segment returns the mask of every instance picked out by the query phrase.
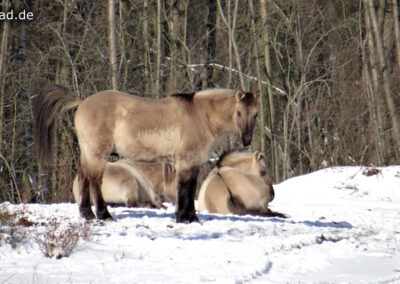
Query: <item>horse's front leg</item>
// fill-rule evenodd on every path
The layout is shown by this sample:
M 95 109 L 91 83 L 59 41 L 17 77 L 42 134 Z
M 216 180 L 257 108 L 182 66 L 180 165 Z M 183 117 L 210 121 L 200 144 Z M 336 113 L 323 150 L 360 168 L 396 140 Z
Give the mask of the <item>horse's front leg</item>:
M 198 167 L 194 167 L 189 169 L 183 170 L 177 173 L 177 187 L 178 193 L 176 207 L 176 222 L 181 223 L 186 223 L 197 222 L 199 221 L 196 215 L 195 210 L 194 199 L 196 190 L 197 180 L 199 169 Z

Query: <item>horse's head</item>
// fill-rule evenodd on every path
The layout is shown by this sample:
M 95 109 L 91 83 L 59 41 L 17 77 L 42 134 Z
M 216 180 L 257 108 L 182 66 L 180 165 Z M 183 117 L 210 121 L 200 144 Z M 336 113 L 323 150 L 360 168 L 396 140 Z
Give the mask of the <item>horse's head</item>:
M 236 92 L 236 105 L 234 115 L 233 117 L 237 134 L 239 138 L 242 142 L 245 147 L 251 144 L 255 122 L 258 113 L 257 106 L 258 101 L 260 100 L 261 92 L 257 91 L 256 93 L 244 92 L 240 90 Z

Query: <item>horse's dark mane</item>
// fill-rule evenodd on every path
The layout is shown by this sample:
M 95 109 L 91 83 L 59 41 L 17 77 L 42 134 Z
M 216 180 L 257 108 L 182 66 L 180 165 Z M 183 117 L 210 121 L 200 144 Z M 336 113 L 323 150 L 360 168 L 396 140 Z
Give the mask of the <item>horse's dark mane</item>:
M 243 148 L 233 148 L 235 149 L 226 150 L 220 155 L 218 160 L 216 164 L 217 167 L 221 167 L 222 165 L 222 161 L 223 163 L 224 159 L 228 157 L 229 155 L 234 153 L 243 151 Z
M 195 95 L 194 91 L 193 93 L 182 93 L 172 94 L 171 97 L 174 97 L 190 103 L 193 102 L 193 98 Z

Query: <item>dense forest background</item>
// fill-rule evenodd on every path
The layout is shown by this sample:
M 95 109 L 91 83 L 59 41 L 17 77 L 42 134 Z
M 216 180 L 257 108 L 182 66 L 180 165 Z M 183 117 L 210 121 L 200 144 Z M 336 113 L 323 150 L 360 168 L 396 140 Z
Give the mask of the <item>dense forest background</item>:
M 1 12 L 14 11 L 29 11 L 33 13 L 34 20 L 0 20 L 0 201 L 23 202 L 55 202 L 71 200 L 71 185 L 79 164 L 79 151 L 73 125 L 73 112 L 58 118 L 53 141 L 55 152 L 53 165 L 38 165 L 32 138 L 32 102 L 38 89 L 48 83 L 62 84 L 83 98 L 99 91 L 112 88 L 142 96 L 160 98 L 169 94 L 218 87 L 255 91 L 261 89 L 263 94 L 258 124 L 254 137 L 252 149 L 264 151 L 269 162 L 271 177 L 275 183 L 296 175 L 335 165 L 386 165 L 400 163 L 400 130 L 399 125 L 400 59 L 399 8 L 397 0 L 339 0 L 329 1 L 307 0 L 201 0 L 197 1 L 183 0 L 112 0 L 106 1 L 84 0 L 1 0 Z M 228 138 L 224 148 L 234 147 L 234 138 Z

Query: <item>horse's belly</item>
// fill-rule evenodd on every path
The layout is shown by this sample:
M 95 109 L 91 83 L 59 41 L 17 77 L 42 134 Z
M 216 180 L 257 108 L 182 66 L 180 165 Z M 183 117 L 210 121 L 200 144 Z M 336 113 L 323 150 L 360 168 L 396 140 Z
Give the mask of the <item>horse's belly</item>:
M 116 151 L 124 156 L 136 158 L 136 159 L 151 160 L 159 158 L 166 158 L 171 159 L 175 155 L 179 142 L 180 132 L 178 128 L 167 128 L 163 129 L 145 130 L 140 131 L 129 139 L 128 135 L 119 139 L 116 139 Z

